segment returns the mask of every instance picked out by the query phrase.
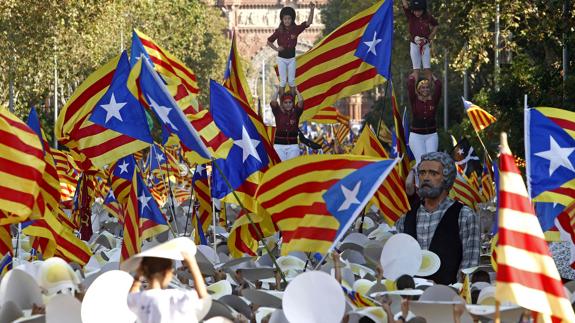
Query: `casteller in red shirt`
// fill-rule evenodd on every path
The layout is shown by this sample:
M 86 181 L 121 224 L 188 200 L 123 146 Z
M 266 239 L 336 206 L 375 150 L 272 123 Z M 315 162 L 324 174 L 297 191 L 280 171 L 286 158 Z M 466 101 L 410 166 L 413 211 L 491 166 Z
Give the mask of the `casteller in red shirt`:
M 280 98 L 281 102 L 279 105 L 277 100 L 272 100 L 270 103 L 276 122 L 276 128 L 274 144 L 287 145 L 298 144 L 298 140 L 299 120 L 303 112 L 303 100 L 298 100 L 298 104 L 294 104 L 294 97 L 290 94 L 285 94 Z
M 408 20 L 408 27 L 410 35 L 410 41 L 415 43 L 415 37 L 417 36 L 429 39 L 431 32 L 433 27 L 438 26 L 438 22 L 432 15 L 427 12 L 423 13 L 420 17 L 415 16 L 413 12 L 409 9 L 404 7 L 404 12 Z
M 278 56 L 284 58 L 291 58 L 295 57 L 295 50 L 297 43 L 297 38 L 305 29 L 309 27 L 306 21 L 298 25 L 293 23 L 288 27 L 282 24 L 278 27 L 272 35 L 268 38 L 268 42 L 272 43 L 277 40 L 278 45 L 284 49 L 278 52 Z
M 419 134 L 429 134 L 437 132 L 436 113 L 437 106 L 441 97 L 442 84 L 440 80 L 434 77 L 433 93 L 429 99 L 423 100 L 416 90 L 416 81 L 412 74 L 408 80 L 407 85 L 412 113 L 412 118 L 410 131 Z M 419 81 L 428 83 L 430 82 L 426 79 Z

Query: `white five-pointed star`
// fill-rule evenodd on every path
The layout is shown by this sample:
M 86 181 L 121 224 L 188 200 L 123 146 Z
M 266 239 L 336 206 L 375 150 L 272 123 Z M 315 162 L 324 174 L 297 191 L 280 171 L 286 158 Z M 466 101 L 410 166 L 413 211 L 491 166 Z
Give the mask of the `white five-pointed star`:
M 462 156 L 464 155 L 464 150 L 462 148 L 458 148 L 458 154 Z
M 151 197 L 146 196 L 142 191 L 142 195 L 138 197 L 138 199 L 141 204 L 141 206 L 140 213 L 143 214 L 145 208 L 148 207 L 149 209 L 148 202 L 152 197 L 150 196 Z
M 550 164 L 549 171 L 549 176 L 552 176 L 555 171 L 561 166 L 562 166 L 574 172 L 575 172 L 575 168 L 569 159 L 569 157 L 575 150 L 575 148 L 563 147 L 559 146 L 559 145 L 551 135 L 550 138 L 550 146 L 549 150 L 535 153 L 535 155 L 545 159 L 549 160 Z
M 122 103 L 116 102 L 116 100 L 114 95 L 113 93 L 108 104 L 102 104 L 101 106 L 105 111 L 106 109 L 106 116 L 105 123 L 106 123 L 113 117 L 123 122 L 122 115 L 121 117 L 120 110 L 128 103 L 126 102 Z
M 363 43 L 369 47 L 368 52 L 372 53 L 377 56 L 376 47 L 382 40 L 383 39 L 377 39 L 377 32 L 374 32 L 373 40 L 365 42 Z
M 161 163 L 164 159 L 163 155 L 159 153 L 157 155 L 156 153 L 156 158 L 158 163 Z
M 342 185 L 341 184 L 341 189 L 345 199 L 341 206 L 339 207 L 338 211 L 347 210 L 353 204 L 359 204 L 360 202 L 357 198 L 361 184 L 361 181 L 358 181 L 353 189 L 351 190 Z
M 148 95 L 148 100 L 150 104 L 161 120 L 164 124 L 169 124 L 172 128 L 173 130 L 178 131 L 178 129 L 171 121 L 168 116 L 172 108 L 161 106 L 156 102 Z
M 201 164 L 197 165 L 196 169 L 196 173 L 201 174 L 205 169 L 206 168 L 202 165 Z
M 250 155 L 257 159 L 261 164 L 261 160 L 256 148 L 260 143 L 260 141 L 251 138 L 248 133 L 245 127 L 242 127 L 242 139 L 234 141 L 234 145 L 238 146 L 242 149 L 243 153 L 243 158 L 242 162 L 245 162 Z
M 109 191 L 109 195 L 108 193 L 110 199 L 116 199 L 114 193 L 112 189 L 110 189 Z
M 120 168 L 120 174 L 125 173 L 123 172 L 128 172 L 128 169 L 129 163 L 126 162 L 126 160 L 123 160 L 123 163 L 117 166 Z

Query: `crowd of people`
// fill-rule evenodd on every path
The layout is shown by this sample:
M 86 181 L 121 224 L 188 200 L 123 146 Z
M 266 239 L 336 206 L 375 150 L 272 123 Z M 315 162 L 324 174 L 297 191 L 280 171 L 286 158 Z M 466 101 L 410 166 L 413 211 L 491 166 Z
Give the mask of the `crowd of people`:
M 120 253 L 122 238 L 113 228 L 114 221 L 111 217 L 95 220 L 98 231 L 88 243 L 94 255 L 84 267 L 56 258 L 31 260 L 22 258 L 22 252 L 31 250 L 25 237 L 16 237 L 20 256 L 13 259 L 13 268 L 0 280 L 0 322 L 81 322 L 268 322 L 380 322 L 384 323 L 425 322 L 485 322 L 493 320 L 495 313 L 495 274 L 486 226 L 482 223 L 492 221 L 493 211 L 476 214 L 475 210 L 449 197 L 457 174 L 455 162 L 449 154 L 438 151 L 436 112 L 441 95 L 442 84 L 431 72 L 431 46 L 439 24 L 428 11 L 426 0 L 402 0 L 401 4 L 408 21 L 410 52 L 413 68 L 407 82 L 411 111 L 409 143 L 415 159 L 415 166 L 410 172 L 405 183 L 411 209 L 392 226 L 387 224 L 377 210 L 367 209 L 328 256 L 299 252 L 283 255 L 281 251 L 281 232 L 262 240 L 255 256 L 231 257 L 228 246 L 229 227 L 213 226 L 205 234 L 206 244 L 196 246 L 186 234 L 179 237 L 169 231 L 143 241 L 142 252 L 122 262 Z M 297 36 L 312 24 L 315 5 L 312 1 L 308 20 L 298 25 L 293 7 L 284 7 L 280 13 L 281 24 L 268 39 L 267 45 L 278 52 L 279 84 L 270 102 L 276 125 L 274 147 L 282 161 L 300 156 L 300 142 L 310 143 L 301 133 L 299 127 L 305 101 L 296 86 L 295 73 Z M 502 322 L 529 322 L 531 313 L 513 304 L 501 304 Z M 239 206 L 227 204 L 228 226 L 241 213 Z M 185 219 L 184 204 L 176 205 L 172 199 L 168 204 L 176 210 L 176 218 Z M 193 232 L 193 224 L 188 221 L 176 224 L 184 232 Z M 573 302 L 575 298 L 575 284 L 567 283 L 566 288 Z M 565 280 L 575 278 L 574 271 L 569 269 L 560 272 Z M 102 304 L 107 297 L 118 301 Z

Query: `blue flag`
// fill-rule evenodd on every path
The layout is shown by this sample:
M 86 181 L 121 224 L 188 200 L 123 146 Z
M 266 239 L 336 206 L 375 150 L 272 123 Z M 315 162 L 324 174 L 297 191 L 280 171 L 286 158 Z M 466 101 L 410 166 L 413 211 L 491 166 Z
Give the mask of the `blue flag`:
M 160 147 L 156 144 L 155 144 L 151 146 L 146 163 L 146 167 L 150 173 L 155 169 L 159 169 L 162 165 L 167 163 L 167 158 L 166 156 Z
M 386 0 L 374 14 L 363 34 L 355 54 L 356 57 L 360 58 L 365 62 L 375 67 L 378 73 L 384 77 L 390 80 L 391 68 L 391 58 L 393 38 L 393 1 Z
M 145 142 L 152 143 L 153 141 L 148 125 L 146 115 L 143 108 L 140 103 L 127 88 L 127 82 L 131 68 L 125 50 L 119 60 L 110 86 L 107 92 L 96 104 L 90 117 L 90 121 L 107 128 Z
M 140 76 L 140 86 L 145 99 L 158 118 L 160 122 L 169 133 L 175 134 L 188 149 L 196 152 L 202 157 L 206 159 L 210 159 L 210 154 L 205 145 L 201 140 L 199 135 L 185 116 L 183 112 L 178 106 L 173 98 L 169 93 L 165 85 L 150 63 L 147 59 L 142 59 L 142 66 Z
M 269 157 L 263 144 L 263 140 L 249 117 L 234 96 L 225 88 L 211 79 L 210 84 L 210 111 L 217 126 L 227 137 L 232 139 L 234 143 L 226 159 L 218 159 L 213 162 L 218 165 L 213 167 L 212 197 L 217 198 L 222 198 L 231 192 L 217 168 L 218 167 L 222 170 L 234 189 L 236 189 L 245 182 L 248 177 L 255 172 L 269 165 Z
M 398 161 L 398 159 L 389 159 L 371 163 L 351 173 L 330 187 L 322 196 L 328 210 L 339 222 L 339 227 L 334 242 L 332 246 L 336 244 L 342 237 L 388 175 Z
M 133 174 L 135 170 L 136 163 L 135 159 L 132 154 L 122 158 L 117 161 L 112 172 L 114 176 L 130 181 L 134 180 L 133 179 Z
M 390 153 L 390 157 L 395 158 L 399 157 L 398 156 L 397 138 L 396 133 L 394 130 L 392 133 L 392 139 Z
M 44 142 L 43 140 L 41 127 L 37 112 L 34 107 L 31 107 L 28 118 L 27 123 L 27 124 L 38 136 L 42 144 L 42 148 L 45 156 Z
M 140 38 L 136 33 L 137 32 L 133 31 L 131 49 L 131 54 L 130 61 L 131 65 L 135 65 L 137 61 L 143 57 L 147 58 L 149 61 L 151 58 L 145 49 L 145 48 Z
M 166 219 L 160 210 L 156 202 L 153 198 L 149 190 L 145 184 L 141 176 L 137 173 L 137 191 L 138 205 L 140 220 L 149 220 L 159 225 L 167 225 Z
M 114 194 L 113 189 L 110 189 L 108 193 L 105 198 L 105 200 L 103 204 L 106 205 L 114 203 L 118 203 L 118 202 Z
M 532 108 L 525 111 L 526 124 L 525 135 L 527 171 L 531 197 L 535 200 L 542 193 L 559 188 L 565 183 L 575 179 L 575 138 L 558 124 L 562 122 L 568 124 L 570 120 L 559 120 L 557 122 L 548 117 L 543 112 L 553 112 L 562 110 L 549 108 Z M 565 110 L 566 116 L 573 113 Z
M 402 124 L 404 128 L 404 135 L 407 153 L 409 159 L 413 161 L 415 160 L 415 156 L 414 156 L 409 143 L 410 129 L 409 118 L 407 114 L 407 109 L 405 109 L 403 113 L 402 122 Z

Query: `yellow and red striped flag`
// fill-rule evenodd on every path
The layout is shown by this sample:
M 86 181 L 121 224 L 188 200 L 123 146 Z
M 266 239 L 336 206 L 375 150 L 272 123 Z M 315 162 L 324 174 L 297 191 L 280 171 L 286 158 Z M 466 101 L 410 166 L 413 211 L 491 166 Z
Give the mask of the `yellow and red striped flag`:
M 2 257 L 8 254 L 13 255 L 13 251 L 12 238 L 11 229 L 9 224 L 5 224 L 7 225 L 0 225 L 0 257 Z
M 495 197 L 495 193 L 493 168 L 492 164 L 488 158 L 486 158 L 483 169 L 481 180 L 481 192 L 483 197 L 485 201 L 491 201 Z
M 471 288 L 470 279 L 470 274 L 465 274 L 465 275 L 461 291 L 459 293 L 460 296 L 464 299 L 467 304 L 472 304 Z
M 356 170 L 382 160 L 374 157 L 349 155 L 305 155 L 278 164 L 269 169 L 264 175 L 257 190 L 257 200 L 263 208 L 268 211 L 273 222 L 282 231 L 282 255 L 286 255 L 291 251 L 314 252 L 326 253 L 334 241 L 340 228 L 340 221 L 328 210 L 323 194 L 339 181 Z
M 332 124 L 339 123 L 348 127 L 349 127 L 350 117 L 342 114 L 333 106 L 328 106 L 330 107 L 325 107 L 319 110 L 316 115 L 312 116 L 314 117 L 309 120 L 310 121 L 322 124 Z
M 31 216 L 36 206 L 46 165 L 42 144 L 34 131 L 9 111 L 0 108 L 0 179 L 0 211 L 6 211 L 9 215 L 0 217 L 0 225 L 20 222 Z
M 272 222 L 271 217 L 267 216 L 261 221 L 252 225 L 245 210 L 241 210 L 234 223 L 230 231 L 227 242 L 228 248 L 230 252 L 230 256 L 234 258 L 238 258 L 245 255 L 256 256 L 259 245 L 260 237 L 267 237 L 275 233 L 278 229 Z M 251 214 L 252 220 L 256 220 L 254 214 Z
M 406 178 L 410 170 L 411 166 L 411 161 L 410 157 L 408 153 L 405 135 L 405 131 L 403 123 L 403 119 L 399 112 L 397 101 L 392 83 L 387 87 L 391 89 L 391 97 L 392 113 L 394 122 L 395 130 L 395 138 L 396 142 L 397 156 L 403 158 L 399 164 L 400 165 L 399 172 L 400 176 L 404 179 Z
M 399 166 L 396 166 L 382 184 L 375 194 L 371 201 L 382 213 L 386 222 L 392 226 L 401 216 L 409 211 L 410 207 L 405 188 L 405 183 L 399 175 Z M 389 156 L 373 132 L 370 127 L 365 127 L 360 135 L 354 148 L 351 154 L 385 158 L 389 158 Z
M 123 240 L 121 250 L 121 261 L 127 260 L 132 256 L 140 252 L 141 250 L 140 217 L 138 210 L 138 200 L 137 191 L 135 187 L 137 180 L 137 169 L 132 170 L 130 185 L 125 201 L 122 205 L 124 212 L 124 229 Z
M 334 133 L 335 131 L 335 137 L 337 140 L 338 144 L 343 145 L 346 139 L 346 137 L 349 137 L 350 129 L 348 125 L 337 125 L 335 128 Z
M 37 135 L 42 145 L 44 152 L 44 160 L 46 165 L 42 180 L 40 183 L 40 193 L 45 204 L 44 211 L 54 212 L 59 209 L 61 200 L 60 187 L 60 182 L 58 172 L 56 168 L 55 161 L 51 152 L 51 148 L 48 143 L 41 128 L 40 122 L 38 116 L 34 107 L 32 107 L 28 117 L 27 124 Z
M 379 124 L 379 128 L 378 139 L 389 144 L 392 144 L 393 138 L 391 132 L 385 123 L 383 119 L 380 119 Z
M 550 255 L 548 247 L 538 220 L 536 216 L 520 172 L 515 163 L 508 146 L 506 133 L 501 135 L 501 143 L 499 193 L 499 238 L 497 254 L 497 278 L 495 298 L 500 302 L 509 301 L 532 311 L 566 322 L 575 322 L 575 315 L 568 296 L 566 295 L 562 281 L 554 262 Z
M 463 174 L 461 167 L 457 166 L 457 175 L 452 188 L 449 193 L 450 197 L 460 202 L 474 210 L 477 208 L 477 204 L 482 202 L 482 197 L 480 193 L 478 188 L 475 188 L 475 185 L 470 183 L 469 179 Z
M 480 132 L 482 130 L 486 128 L 497 120 L 497 119 L 485 110 L 469 101 L 466 100 L 462 97 L 463 102 L 465 110 L 476 132 Z
M 38 238 L 43 238 L 49 244 L 43 248 L 43 257 L 60 256 L 67 261 L 76 262 L 82 266 L 86 264 L 92 255 L 90 248 L 84 242 L 78 238 L 70 228 L 60 221 L 58 217 L 53 213 L 47 213 L 44 218 L 26 223 L 23 227 L 23 233 Z M 60 209 L 53 211 L 61 214 L 65 217 L 67 216 Z
M 141 55 L 148 57 L 154 65 L 154 69 L 160 74 L 171 79 L 176 79 L 180 80 L 183 87 L 189 94 L 196 95 L 199 91 L 196 75 L 180 60 L 160 46 L 151 38 L 140 31 L 135 29 L 132 38 L 132 46 L 131 61 L 132 65 Z
M 116 56 L 91 74 L 74 92 L 60 112 L 56 124 L 56 137 L 60 143 L 67 146 L 71 151 L 80 168 L 87 171 L 92 165 L 99 167 L 112 163 L 122 157 L 146 148 L 149 144 L 103 127 L 88 120 L 95 106 L 108 90 L 115 72 L 120 56 Z
M 255 106 L 253 103 L 253 98 L 241 64 L 241 58 L 238 53 L 236 43 L 236 33 L 233 33 L 232 42 L 224 77 L 223 85 L 237 98 L 249 106 L 255 111 Z
M 299 121 L 306 121 L 312 118 L 321 108 L 332 105 L 339 99 L 345 97 L 371 89 L 375 86 L 382 83 L 388 78 L 391 59 L 391 43 L 393 31 L 393 0 L 379 1 L 369 8 L 359 13 L 347 21 L 323 39 L 307 52 L 297 57 L 296 80 L 298 90 L 302 93 L 305 101 L 305 109 Z
M 575 211 L 575 199 L 571 204 L 566 207 L 561 212 L 554 220 L 555 224 L 561 235 L 563 241 L 569 242 L 571 251 L 570 262 L 570 267 L 575 269 Z
M 207 230 L 212 221 L 212 202 L 209 179 L 206 165 L 197 165 L 192 180 L 192 190 L 196 198 L 196 202 L 199 204 L 195 210 L 195 219 L 192 223 L 195 230 L 194 240 L 196 244 L 201 244 L 200 232 L 207 233 Z M 198 227 L 201 226 L 201 229 Z
M 7 272 L 12 269 L 12 259 L 14 254 L 13 252 L 12 237 L 10 225 L 6 224 L 7 225 L 0 225 L 0 278 Z
M 57 149 L 52 149 L 52 154 L 55 161 L 57 170 L 60 181 L 75 186 L 77 185 L 78 177 L 79 177 L 78 168 L 73 159 L 68 153 Z
M 349 305 L 356 309 L 359 308 L 378 306 L 378 304 L 372 299 L 358 292 L 351 289 L 347 289 L 344 285 L 341 286 L 346 297 L 346 301 L 347 301 Z

